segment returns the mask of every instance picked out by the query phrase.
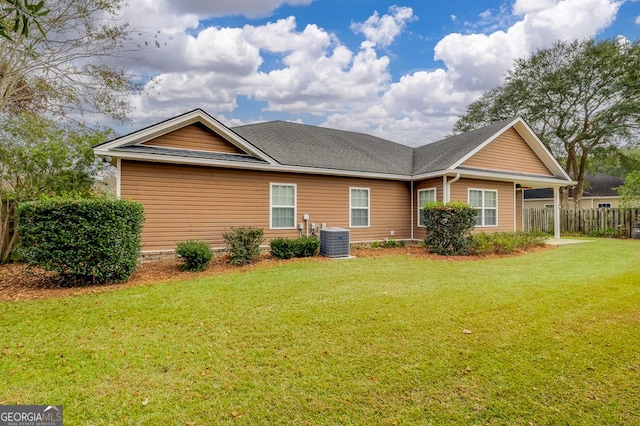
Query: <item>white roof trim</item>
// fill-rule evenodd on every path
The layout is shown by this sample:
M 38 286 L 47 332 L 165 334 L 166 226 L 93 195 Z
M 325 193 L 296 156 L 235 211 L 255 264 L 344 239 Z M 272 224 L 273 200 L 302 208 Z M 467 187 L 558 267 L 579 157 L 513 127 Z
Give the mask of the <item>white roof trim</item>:
M 519 183 L 525 185 L 533 185 L 541 188 L 556 187 L 563 187 L 578 184 L 570 179 L 565 180 L 561 177 L 553 176 L 537 176 L 525 174 L 516 174 L 508 172 L 492 171 L 467 170 L 461 169 L 452 169 L 448 171 L 451 174 L 460 174 L 461 177 L 466 178 L 482 179 L 504 181 Z
M 174 164 L 192 165 L 266 171 L 272 171 L 297 173 L 357 177 L 392 180 L 410 181 L 412 177 L 408 175 L 400 175 L 359 171 L 354 171 L 335 169 L 328 169 L 299 166 L 291 166 L 269 163 L 263 164 L 239 161 L 218 160 L 203 158 L 168 155 L 162 155 L 151 153 L 146 153 L 115 151 L 110 151 L 95 149 L 96 155 L 130 160 Z
M 111 155 L 110 151 L 126 145 L 130 145 L 141 144 L 145 142 L 195 123 L 201 123 L 212 131 L 218 134 L 228 142 L 245 152 L 271 164 L 279 164 L 274 159 L 250 143 L 201 109 L 197 109 L 164 121 L 97 146 L 94 150 L 98 155 Z
M 137 161 L 156 162 L 172 164 L 197 165 L 202 166 L 231 168 L 264 171 L 270 171 L 355 177 L 407 181 L 415 181 L 438 177 L 448 174 L 460 174 L 460 177 L 514 182 L 541 187 L 551 187 L 556 186 L 561 187 L 577 184 L 570 180 L 566 181 L 556 177 L 551 177 L 513 174 L 496 171 L 463 170 L 453 169 L 442 170 L 414 176 L 369 172 L 319 168 L 300 166 L 290 166 L 268 163 L 264 164 L 236 161 L 179 156 L 150 153 L 128 152 L 115 150 L 111 151 L 96 149 L 97 155 Z
M 451 166 L 451 168 L 455 168 L 461 165 L 484 148 L 511 127 L 513 127 L 534 152 L 547 168 L 557 177 L 562 177 L 570 181 L 572 180 L 565 171 L 522 117 L 517 117 L 499 130 L 469 153 Z

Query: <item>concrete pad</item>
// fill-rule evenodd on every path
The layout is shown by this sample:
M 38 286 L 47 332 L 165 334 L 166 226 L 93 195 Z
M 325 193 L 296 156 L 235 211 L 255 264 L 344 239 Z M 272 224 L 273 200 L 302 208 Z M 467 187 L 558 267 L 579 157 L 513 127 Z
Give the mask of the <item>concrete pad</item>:
M 545 244 L 550 245 L 558 245 L 575 244 L 589 242 L 594 242 L 594 240 L 580 239 L 581 240 L 574 239 L 570 239 L 562 238 L 558 239 L 554 238 L 550 238 L 545 241 Z

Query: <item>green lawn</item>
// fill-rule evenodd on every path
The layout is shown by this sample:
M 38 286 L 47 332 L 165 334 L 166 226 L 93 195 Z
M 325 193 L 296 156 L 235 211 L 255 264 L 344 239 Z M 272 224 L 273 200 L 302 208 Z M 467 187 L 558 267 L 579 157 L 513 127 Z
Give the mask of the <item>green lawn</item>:
M 302 260 L 250 271 L 60 299 L 0 303 L 0 404 L 63 404 L 66 424 L 210 424 L 380 425 L 403 424 L 640 425 L 640 240 L 599 240 L 516 257 L 459 262 L 395 256 L 334 261 Z

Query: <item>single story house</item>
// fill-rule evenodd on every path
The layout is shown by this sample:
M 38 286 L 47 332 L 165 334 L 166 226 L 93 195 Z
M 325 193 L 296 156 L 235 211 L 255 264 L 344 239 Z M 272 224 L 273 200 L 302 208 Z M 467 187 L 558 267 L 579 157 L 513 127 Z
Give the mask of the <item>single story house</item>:
M 618 208 L 620 195 L 615 188 L 624 185 L 624 180 L 618 177 L 604 174 L 585 174 L 585 187 L 580 205 L 580 209 L 611 208 Z M 542 189 L 536 189 L 526 190 L 524 196 L 524 208 L 554 208 L 554 203 L 553 192 L 551 188 L 546 188 Z M 574 207 L 573 198 L 573 188 L 569 188 L 569 192 L 568 205 L 572 208 Z
M 117 169 L 116 196 L 140 201 L 145 207 L 145 222 L 142 236 L 143 252 L 174 250 L 176 242 L 191 239 L 203 240 L 215 248 L 224 247 L 223 232 L 232 227 L 251 226 L 264 228 L 267 240 L 276 237 L 292 237 L 323 226 L 349 229 L 351 242 L 365 242 L 393 238 L 401 240 L 421 240 L 425 236 L 420 207 L 427 201 L 463 201 L 478 209 L 477 232 L 514 231 L 522 229 L 523 189 L 553 187 L 558 201 L 559 188 L 574 184 L 521 116 L 495 123 L 486 127 L 415 148 L 366 134 L 280 121 L 260 123 L 229 128 L 199 108 L 95 147 L 95 153 L 113 164 Z

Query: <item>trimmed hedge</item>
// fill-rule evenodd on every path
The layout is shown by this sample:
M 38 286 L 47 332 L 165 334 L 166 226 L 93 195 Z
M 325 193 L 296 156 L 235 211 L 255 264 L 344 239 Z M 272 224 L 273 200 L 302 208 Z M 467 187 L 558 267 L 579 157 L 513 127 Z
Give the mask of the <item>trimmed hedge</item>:
M 271 254 L 278 259 L 288 259 L 296 257 L 298 258 L 315 256 L 318 254 L 320 246 L 320 240 L 314 236 L 305 236 L 307 237 L 289 238 L 276 238 L 272 240 L 270 244 L 271 250 Z
M 484 233 L 479 233 L 472 236 L 472 240 L 470 252 L 477 255 L 502 254 L 509 254 L 521 250 L 525 250 L 544 245 L 548 235 L 535 231 L 533 232 L 499 232 L 490 234 Z
M 477 217 L 477 210 L 461 202 L 446 203 L 438 202 L 431 202 L 424 205 L 423 215 L 426 233 L 426 237 L 424 241 L 427 249 L 433 253 L 443 255 L 468 255 L 471 245 L 471 230 L 475 226 Z
M 199 272 L 207 269 L 214 255 L 213 251 L 207 243 L 203 241 L 191 240 L 176 243 L 176 254 L 183 262 L 181 269 L 185 271 L 195 272 Z
M 390 238 L 383 241 L 375 241 L 371 244 L 371 248 L 376 248 L 374 249 L 383 248 L 398 248 L 407 246 L 405 241 L 399 241 L 395 239 L 391 238 Z
M 135 270 L 141 245 L 140 238 L 144 216 L 143 206 L 135 201 L 100 198 L 94 199 L 56 199 L 23 203 L 17 208 L 18 224 L 18 232 L 21 239 L 20 253 L 28 264 L 41 267 L 60 274 L 65 284 L 77 285 L 119 282 L 127 280 Z
M 230 263 L 236 265 L 248 264 L 254 261 L 259 257 L 261 244 L 264 240 L 264 231 L 262 228 L 248 227 L 241 227 L 239 228 L 233 228 L 223 233 L 223 237 L 226 244 L 226 249 L 230 256 Z

